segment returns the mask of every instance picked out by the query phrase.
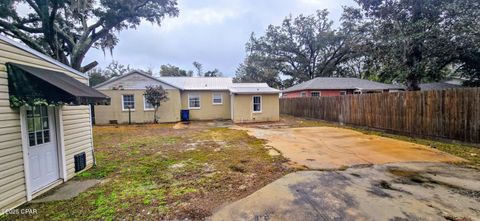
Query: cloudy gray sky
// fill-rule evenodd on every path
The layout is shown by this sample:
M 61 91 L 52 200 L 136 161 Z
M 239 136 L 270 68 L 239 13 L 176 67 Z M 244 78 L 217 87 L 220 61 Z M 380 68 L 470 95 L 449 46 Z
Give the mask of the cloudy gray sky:
M 123 64 L 128 64 L 132 67 L 145 69 L 152 68 L 157 73 L 161 64 L 172 64 L 187 69 L 193 69 L 192 62 L 197 61 L 203 64 L 205 70 L 217 68 L 227 76 L 234 76 L 236 69 L 245 57 L 245 44 L 248 40 L 251 33 L 262 34 L 269 24 L 279 25 L 285 17 L 290 14 L 294 16 L 301 14 L 312 14 L 318 9 L 329 9 L 331 18 L 338 26 L 338 20 L 342 12 L 342 6 L 355 4 L 353 0 L 201 0 L 178 0 L 180 15 L 174 18 L 166 18 L 161 27 L 144 22 L 136 29 L 124 31 L 119 34 L 120 42 L 113 52 L 113 56 L 108 52 L 104 55 L 103 51 L 92 49 L 89 53 L 85 61 L 97 60 L 101 67 L 108 65 L 112 60 L 116 60 Z

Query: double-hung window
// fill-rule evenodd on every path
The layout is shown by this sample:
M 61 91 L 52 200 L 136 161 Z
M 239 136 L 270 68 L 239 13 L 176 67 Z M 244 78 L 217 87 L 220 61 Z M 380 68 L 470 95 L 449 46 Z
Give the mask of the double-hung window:
M 145 111 L 149 111 L 154 110 L 154 106 L 146 100 L 145 96 L 143 97 L 144 101 L 144 109 Z
M 191 109 L 200 109 L 201 104 L 200 101 L 200 95 L 198 94 L 189 94 L 188 97 L 188 108 Z
M 262 112 L 262 97 L 257 95 L 255 96 L 253 96 L 252 99 L 253 107 L 253 111 L 254 113 L 258 113 Z
M 122 95 L 122 110 L 124 111 L 128 111 L 129 109 L 133 111 L 134 109 L 135 111 L 135 102 L 134 95 L 130 94 L 126 94 Z
M 212 96 L 212 104 L 216 105 L 220 105 L 223 104 L 223 98 L 222 93 L 213 93 Z

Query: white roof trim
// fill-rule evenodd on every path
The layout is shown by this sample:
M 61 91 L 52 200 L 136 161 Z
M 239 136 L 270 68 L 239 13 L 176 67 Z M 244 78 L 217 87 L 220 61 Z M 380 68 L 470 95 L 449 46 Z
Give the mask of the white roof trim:
M 134 70 L 125 74 L 108 80 L 97 85 L 96 85 L 92 87 L 96 89 L 103 86 L 114 82 L 122 79 L 130 75 L 134 74 L 138 74 L 153 80 L 170 86 L 175 88 L 180 89 L 179 87 L 170 83 L 159 79 L 154 77 L 147 74 L 142 71 L 138 70 Z
M 63 68 L 73 73 L 86 79 L 88 79 L 88 76 L 84 73 L 78 71 L 69 66 L 62 63 L 46 55 L 27 46 L 13 40 L 5 36 L 0 34 L 0 40 L 2 40 L 22 50 L 32 54 L 48 62 Z

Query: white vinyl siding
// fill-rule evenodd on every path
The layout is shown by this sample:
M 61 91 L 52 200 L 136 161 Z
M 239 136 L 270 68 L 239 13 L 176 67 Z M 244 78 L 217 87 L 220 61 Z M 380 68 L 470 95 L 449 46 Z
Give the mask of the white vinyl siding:
M 122 110 L 124 111 L 128 111 L 130 109 L 132 111 L 136 110 L 135 109 L 135 96 L 132 94 L 125 94 L 123 95 L 122 96 Z
M 255 113 L 261 113 L 262 111 L 262 97 L 258 95 L 252 97 L 252 103 L 253 107 L 252 105 L 253 111 Z
M 78 80 L 83 83 L 88 84 L 88 79 L 77 75 L 20 49 L 0 40 L 0 214 L 6 210 L 14 208 L 26 202 L 27 202 L 27 193 L 26 189 L 22 145 L 22 140 L 19 110 L 9 108 L 9 102 L 7 72 L 5 64 L 10 62 L 61 72 L 66 74 Z M 80 119 L 84 123 L 90 116 L 88 109 L 83 108 L 81 112 L 69 112 L 64 118 L 64 123 L 72 121 L 66 119 Z M 91 132 L 86 133 L 82 132 L 86 130 L 90 131 L 90 127 L 78 129 L 77 134 L 72 130 L 66 133 L 70 137 L 65 141 L 72 142 L 69 139 L 78 138 L 83 139 L 91 139 Z M 92 163 L 91 151 L 87 151 L 87 167 L 91 167 Z M 91 150 L 91 144 L 84 147 L 84 150 Z M 64 107 L 65 110 L 75 108 L 79 107 Z M 73 177 L 75 173 L 69 173 L 68 176 Z M 72 143 L 68 148 L 72 149 Z M 70 166 L 73 167 L 73 160 Z
M 201 105 L 200 95 L 198 94 L 188 94 L 188 108 L 191 109 L 200 109 Z
M 69 179 L 75 176 L 74 167 L 74 155 L 79 154 L 77 153 L 85 152 L 87 161 L 87 167 L 85 168 L 89 168 L 93 165 L 92 148 L 92 137 L 90 123 L 90 113 L 89 106 L 65 106 L 62 108 L 62 112 L 64 144 L 65 148 L 67 177 Z
M 223 104 L 223 97 L 222 93 L 212 93 L 212 104 L 215 105 L 219 105 Z

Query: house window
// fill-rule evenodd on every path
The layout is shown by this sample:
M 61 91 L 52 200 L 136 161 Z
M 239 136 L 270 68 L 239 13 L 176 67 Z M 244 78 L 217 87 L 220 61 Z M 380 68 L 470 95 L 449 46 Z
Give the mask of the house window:
M 154 110 L 154 106 L 146 100 L 145 96 L 143 97 L 144 103 L 144 110 L 148 111 L 153 110 Z
M 301 92 L 301 97 L 306 97 L 306 92 Z
M 314 97 L 320 97 L 320 92 L 318 91 L 313 91 L 312 93 L 311 91 L 311 96 Z
M 122 104 L 123 102 L 122 109 L 123 111 L 127 111 L 130 107 L 130 110 L 135 110 L 135 104 L 134 95 L 128 94 L 130 95 L 122 95 Z
M 50 131 L 48 115 L 48 110 L 46 106 L 35 106 L 31 107 L 28 107 L 26 111 L 27 125 L 29 141 L 29 146 L 34 146 L 50 142 Z
M 213 93 L 212 98 L 212 102 L 214 105 L 223 104 L 223 97 L 221 93 Z
M 188 105 L 189 109 L 200 109 L 200 95 L 196 94 L 189 94 L 188 97 L 188 103 L 189 101 Z
M 343 96 L 343 95 L 347 95 L 347 92 L 345 91 L 340 91 L 340 95 Z
M 261 112 L 262 110 L 262 97 L 260 96 L 253 96 L 253 112 Z

